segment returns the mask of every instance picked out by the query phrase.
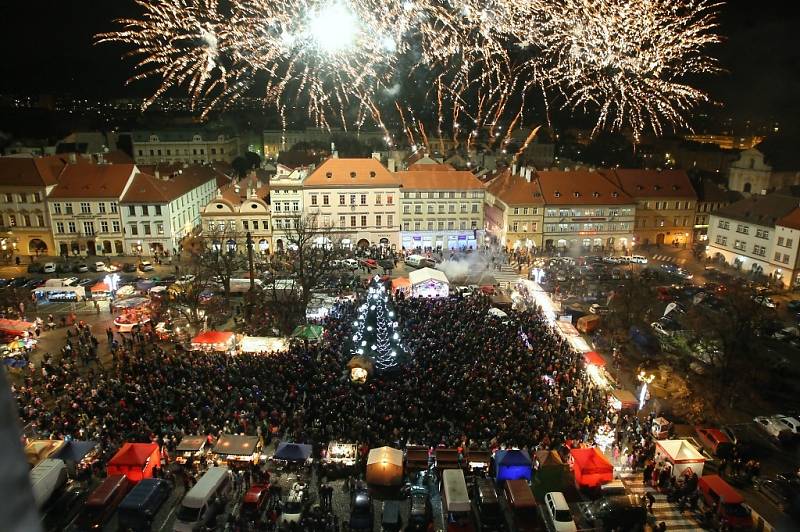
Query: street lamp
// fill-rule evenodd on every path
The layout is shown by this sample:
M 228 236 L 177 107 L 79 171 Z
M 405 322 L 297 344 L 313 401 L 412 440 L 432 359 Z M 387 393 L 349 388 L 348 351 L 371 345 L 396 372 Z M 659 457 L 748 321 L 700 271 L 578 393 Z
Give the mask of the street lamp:
M 640 391 L 639 400 L 639 407 L 640 411 L 643 408 L 647 398 L 648 386 L 656 377 L 652 374 L 647 375 L 644 370 L 641 370 L 637 376 L 637 379 L 642 383 L 642 387 Z

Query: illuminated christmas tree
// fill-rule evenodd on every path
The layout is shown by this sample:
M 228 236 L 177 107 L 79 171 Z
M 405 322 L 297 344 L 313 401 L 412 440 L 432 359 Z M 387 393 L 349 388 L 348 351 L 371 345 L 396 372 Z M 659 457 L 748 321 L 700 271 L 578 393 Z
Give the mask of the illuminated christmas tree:
M 398 369 L 403 356 L 404 350 L 402 346 L 395 314 L 390 303 L 389 295 L 384 284 L 380 282 L 379 276 L 375 276 L 369 286 L 366 300 L 358 309 L 358 316 L 354 324 L 354 331 L 351 351 L 353 355 L 359 355 L 368 357 L 374 361 L 375 370 L 379 373 L 388 373 Z

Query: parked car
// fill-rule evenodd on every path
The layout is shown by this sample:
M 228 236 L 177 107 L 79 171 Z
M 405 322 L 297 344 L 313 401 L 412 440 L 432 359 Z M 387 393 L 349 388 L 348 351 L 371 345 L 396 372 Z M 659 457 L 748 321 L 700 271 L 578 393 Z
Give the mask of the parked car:
M 607 314 L 611 311 L 607 306 L 598 304 L 599 303 L 595 303 L 589 306 L 589 313 L 601 315 Z
M 85 273 L 89 271 L 89 269 L 87 265 L 82 263 L 79 263 L 74 266 L 73 271 L 76 273 Z
M 55 273 L 57 268 L 56 264 L 52 262 L 49 262 L 44 264 L 42 273 L 49 274 Z
M 358 268 L 359 264 L 357 260 L 352 258 L 347 258 L 349 259 L 344 259 L 342 262 L 343 266 L 349 269 L 354 270 Z
M 756 416 L 754 421 L 759 428 L 770 437 L 782 443 L 788 442 L 792 440 L 795 434 L 775 417 L 761 416 Z
M 67 277 L 63 279 L 63 286 L 76 286 L 79 281 L 79 278 L 74 276 L 70 276 L 72 277 Z
M 89 495 L 82 511 L 76 522 L 78 530 L 85 530 L 102 529 L 114 513 L 121 502 L 133 486 L 125 475 L 113 475 L 105 478 L 95 490 Z
M 476 523 L 477 521 L 479 531 L 493 532 L 505 529 L 503 511 L 500 505 L 494 483 L 491 478 L 477 478 L 473 486 L 472 500 Z
M 373 528 L 373 507 L 371 498 L 365 482 L 357 482 L 351 498 L 349 525 L 349 530 L 360 531 L 371 531 Z
M 632 255 L 634 256 L 630 256 L 628 261 L 632 263 L 641 264 L 647 264 L 649 260 L 645 257 L 640 255 Z
M 265 508 L 266 504 L 269 499 L 269 484 L 253 484 L 247 491 L 242 498 L 241 511 L 241 515 L 249 519 L 257 520 Z
M 709 509 L 713 513 L 714 519 L 719 529 L 725 529 L 730 530 L 734 529 L 751 530 L 753 523 L 750 511 L 743 505 L 744 499 L 734 488 L 717 475 L 704 475 L 699 479 L 698 486 L 700 493 L 700 503 L 701 509 Z
M 726 434 L 719 429 L 711 428 L 696 427 L 696 433 L 701 444 L 710 454 L 719 458 L 728 458 L 732 455 L 734 443 L 729 440 Z
M 100 261 L 96 261 L 92 266 L 92 270 L 96 272 L 106 272 L 109 270 L 108 269 L 104 262 Z
M 604 497 L 593 501 L 585 508 L 585 515 L 589 522 L 596 526 L 601 526 L 604 531 L 618 530 L 635 531 L 643 531 L 647 520 L 647 510 L 641 503 L 639 497 L 635 495 L 616 495 L 618 496 Z
M 139 263 L 139 267 L 140 271 L 146 272 L 148 271 L 152 271 L 155 269 L 150 261 L 142 261 Z
M 544 510 L 543 517 L 549 528 L 557 532 L 577 532 L 577 527 L 571 512 L 564 496 L 562 492 L 550 492 L 545 494 L 544 503 Z
M 49 507 L 43 510 L 42 527 L 46 532 L 53 532 L 65 530 L 70 522 L 71 523 L 80 512 L 89 494 L 89 489 L 78 484 L 73 484 L 65 489 L 63 493 L 55 499 Z
M 122 270 L 123 272 L 130 273 L 136 272 L 137 269 L 135 264 L 131 263 L 123 263 Z
M 772 309 L 776 308 L 775 302 L 770 297 L 763 295 L 758 295 L 753 297 L 753 301 L 767 308 L 772 308 Z
M 787 341 L 796 338 L 800 337 L 800 328 L 796 327 L 786 327 L 782 329 L 773 333 L 772 338 L 783 341 L 785 340 Z

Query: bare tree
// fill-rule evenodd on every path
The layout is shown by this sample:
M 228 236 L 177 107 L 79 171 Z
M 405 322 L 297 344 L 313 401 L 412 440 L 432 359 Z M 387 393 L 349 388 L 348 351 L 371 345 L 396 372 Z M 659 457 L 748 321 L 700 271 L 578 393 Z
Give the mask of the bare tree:
M 199 246 L 195 246 L 195 250 L 192 255 L 192 261 L 198 270 L 204 271 L 217 281 L 222 286 L 225 300 L 229 299 L 231 291 L 231 279 L 236 277 L 236 273 L 248 269 L 247 258 L 247 239 L 244 233 L 230 229 L 223 225 L 203 232 L 201 241 Z
M 649 315 L 654 297 L 651 289 L 645 281 L 638 277 L 613 290 L 613 295 L 609 303 L 609 311 L 608 322 L 610 327 L 617 330 L 624 335 L 628 334 L 629 329 L 633 326 L 640 327 L 648 323 Z
M 161 301 L 160 310 L 161 315 L 176 315 L 196 331 L 201 329 L 206 320 L 212 324 L 226 316 L 224 300 L 213 294 L 220 287 L 213 279 L 211 272 L 195 264 L 191 266 L 187 274 L 171 286 Z

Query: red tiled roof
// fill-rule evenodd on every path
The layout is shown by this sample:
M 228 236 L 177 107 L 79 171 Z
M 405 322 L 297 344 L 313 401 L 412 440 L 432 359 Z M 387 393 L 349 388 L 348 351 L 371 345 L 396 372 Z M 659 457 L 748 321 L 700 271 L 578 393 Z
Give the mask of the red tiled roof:
M 781 226 L 800 230 L 800 208 L 794 208 L 791 212 L 777 220 L 775 224 Z
M 415 171 L 398 172 L 402 188 L 410 190 L 469 190 L 482 189 L 483 185 L 472 173 L 467 171 L 445 170 L 438 170 L 433 169 L 429 170 L 423 168 Z
M 65 167 L 57 186 L 53 190 L 49 197 L 54 199 L 83 198 L 119 198 L 123 192 L 136 167 L 132 164 L 107 164 L 99 165 L 81 162 L 73 164 L 69 164 Z
M 67 162 L 64 158 L 57 156 L 48 156 L 44 157 L 0 157 L 0 184 L 12 186 L 39 186 L 43 187 L 56 184 Z
M 529 182 L 523 177 L 517 175 L 513 175 L 509 169 L 505 169 L 490 181 L 487 186 L 487 191 L 497 197 L 509 206 L 516 205 L 528 205 L 535 204 L 539 205 L 543 203 L 540 189 L 536 181 Z
M 627 169 L 613 169 L 603 173 L 623 189 L 626 193 L 635 198 L 656 197 L 679 197 L 689 199 L 696 199 L 697 195 L 685 170 L 661 170 Z
M 120 150 L 114 150 L 107 153 L 103 154 L 103 159 L 106 163 L 115 164 L 129 164 L 135 161 L 126 153 Z
M 217 173 L 207 167 L 191 167 L 174 174 L 159 174 L 160 178 L 138 172 L 134 177 L 133 181 L 123 197 L 120 203 L 167 203 L 210 181 L 216 181 Z
M 304 187 L 341 187 L 400 186 L 400 180 L 397 175 L 391 172 L 375 159 L 369 158 L 329 158 L 304 180 Z
M 419 164 L 415 163 L 408 166 L 407 171 L 454 171 L 455 169 L 452 165 L 444 163 L 428 164 Z
M 269 183 L 263 183 L 256 177 L 252 176 L 243 179 L 236 184 L 232 183 L 223 187 L 220 191 L 222 198 L 234 206 L 241 205 L 245 200 L 249 198 L 249 191 L 255 190 L 255 194 L 258 198 L 266 201 L 270 191 Z M 239 190 L 237 194 L 236 187 L 238 184 Z
M 551 171 L 537 171 L 535 175 L 543 196 L 544 203 L 548 205 L 561 205 L 582 204 L 593 205 L 630 204 L 635 201 L 618 186 L 600 172 L 587 170 L 577 170 L 567 171 L 553 170 Z

